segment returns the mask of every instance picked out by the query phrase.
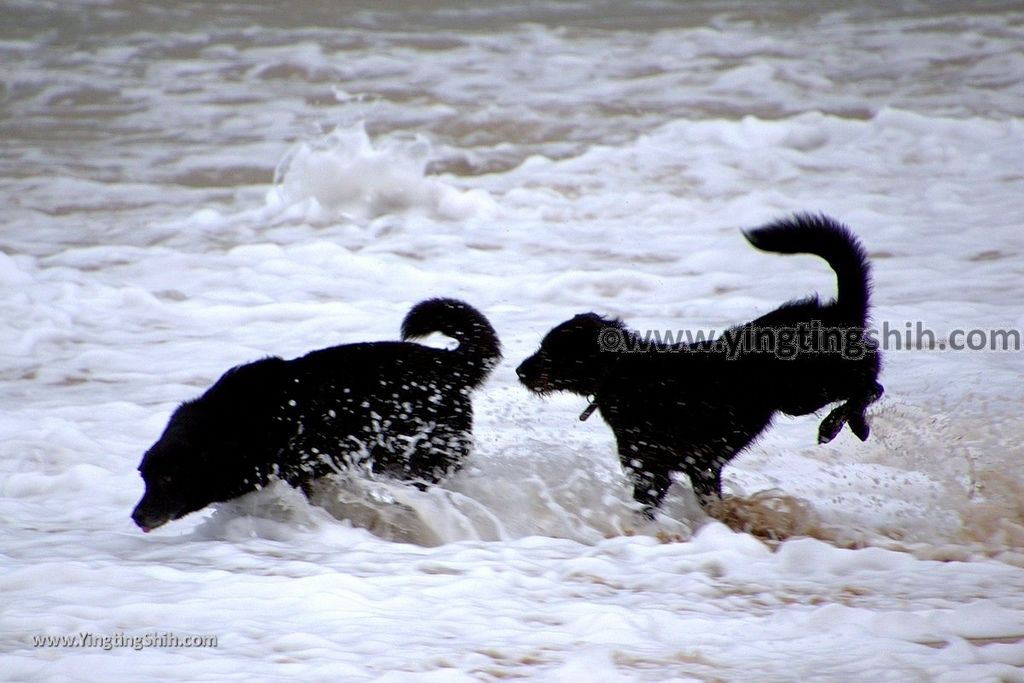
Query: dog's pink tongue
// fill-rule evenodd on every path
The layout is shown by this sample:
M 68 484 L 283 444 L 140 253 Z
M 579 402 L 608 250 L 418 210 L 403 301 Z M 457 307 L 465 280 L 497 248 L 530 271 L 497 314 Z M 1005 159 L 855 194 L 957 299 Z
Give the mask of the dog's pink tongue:
M 141 527 L 141 528 L 144 533 L 149 533 L 152 529 L 152 527 L 148 527 L 145 526 Z

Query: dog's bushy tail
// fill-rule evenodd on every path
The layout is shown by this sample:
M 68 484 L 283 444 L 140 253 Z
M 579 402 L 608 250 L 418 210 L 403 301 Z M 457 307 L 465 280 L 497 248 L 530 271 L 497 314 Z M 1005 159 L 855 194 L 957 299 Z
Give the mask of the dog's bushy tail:
M 436 332 L 455 339 L 460 345 L 451 352 L 460 357 L 467 383 L 472 388 L 483 382 L 502 357 L 500 342 L 494 329 L 485 316 L 472 306 L 459 300 L 447 298 L 436 298 L 420 302 L 411 309 L 402 323 L 401 334 L 403 340 L 422 338 Z
M 787 254 L 812 254 L 823 258 L 837 274 L 838 290 L 837 303 L 844 316 L 849 320 L 864 325 L 867 317 L 870 293 L 870 267 L 867 255 L 859 241 L 848 227 L 825 215 L 798 214 L 743 233 L 753 246 L 764 251 Z

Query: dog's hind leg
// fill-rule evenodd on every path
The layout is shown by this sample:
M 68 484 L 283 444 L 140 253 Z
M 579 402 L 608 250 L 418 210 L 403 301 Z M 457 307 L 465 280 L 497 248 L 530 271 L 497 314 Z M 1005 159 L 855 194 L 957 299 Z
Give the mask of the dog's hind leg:
M 818 443 L 823 444 L 831 442 L 839 433 L 844 425 L 848 422 L 849 416 L 849 403 L 844 403 L 832 410 L 822 421 L 819 427 L 818 436 Z
M 715 462 L 709 467 L 704 469 L 687 471 L 692 487 L 700 505 L 705 508 L 709 504 L 721 500 L 722 492 L 721 473 L 724 462 Z
M 868 406 L 878 400 L 884 394 L 884 389 L 881 384 L 875 382 L 872 390 L 862 399 L 857 404 L 859 410 L 851 411 L 849 418 L 848 424 L 852 432 L 862 441 L 866 441 L 870 433 L 870 428 L 867 422 L 865 413 Z
M 874 382 L 872 389 L 859 399 L 847 401 L 833 409 L 823 420 L 819 428 L 818 443 L 823 444 L 832 441 L 841 430 L 844 424 L 848 424 L 852 432 L 862 441 L 866 441 L 870 433 L 870 428 L 866 419 L 865 412 L 868 406 L 878 400 L 884 392 L 884 388 L 878 382 Z

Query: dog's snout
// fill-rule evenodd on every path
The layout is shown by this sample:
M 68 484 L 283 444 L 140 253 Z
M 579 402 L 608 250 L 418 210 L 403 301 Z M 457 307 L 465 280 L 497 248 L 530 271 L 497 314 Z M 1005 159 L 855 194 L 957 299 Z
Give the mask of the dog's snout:
M 547 368 L 544 360 L 538 353 L 526 359 L 517 367 L 516 372 L 520 383 L 529 390 L 538 393 L 543 393 L 549 389 L 549 379 L 547 373 Z

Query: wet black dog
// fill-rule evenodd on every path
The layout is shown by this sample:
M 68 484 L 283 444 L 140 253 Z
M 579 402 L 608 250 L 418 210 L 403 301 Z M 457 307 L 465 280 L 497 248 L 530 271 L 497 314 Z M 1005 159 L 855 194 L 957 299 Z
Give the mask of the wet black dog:
M 471 306 L 453 299 L 432 299 L 415 305 L 402 323 L 402 340 L 421 338 L 437 331 L 458 341 L 456 350 L 436 349 L 407 341 L 349 344 L 315 351 L 295 360 L 268 358 L 228 370 L 205 394 L 178 407 L 159 440 L 145 453 L 139 468 L 147 489 L 131 517 L 146 532 L 214 502 L 228 500 L 260 488 L 276 478 L 300 486 L 324 475 L 356 467 L 420 485 L 435 483 L 461 466 L 470 451 L 472 422 L 471 390 L 481 385 L 501 357 L 499 340 L 487 319 Z
M 633 497 L 652 515 L 671 483 L 671 472 L 686 473 L 702 505 L 721 498 L 721 468 L 769 426 L 775 413 L 806 415 L 840 402 L 820 423 L 819 442 L 831 441 L 846 423 L 862 441 L 869 435 L 864 412 L 884 391 L 877 381 L 881 361 L 876 342 L 865 334 L 870 294 L 869 267 L 866 255 L 853 233 L 840 224 L 824 216 L 798 215 L 746 233 L 748 241 L 761 250 L 780 253 L 806 253 L 823 257 L 837 274 L 838 297 L 824 304 L 816 297 L 793 301 L 749 323 L 731 329 L 716 339 L 687 345 L 651 343 L 618 321 L 590 313 L 579 315 L 548 332 L 539 350 L 516 369 L 522 383 L 537 394 L 566 390 L 591 399 L 580 419 L 585 419 L 597 408 L 615 434 L 621 463 L 634 483 Z

